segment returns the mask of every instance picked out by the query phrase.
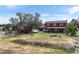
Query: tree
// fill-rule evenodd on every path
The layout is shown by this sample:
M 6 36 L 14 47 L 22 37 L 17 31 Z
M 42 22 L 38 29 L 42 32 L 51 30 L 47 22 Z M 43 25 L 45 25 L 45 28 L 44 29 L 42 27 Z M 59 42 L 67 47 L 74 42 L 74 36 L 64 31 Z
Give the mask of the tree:
M 78 30 L 77 29 L 77 25 L 76 25 L 74 20 L 72 18 L 72 20 L 68 25 L 66 29 L 66 33 L 67 35 L 70 34 L 72 36 L 74 36 Z
M 35 28 L 38 28 L 42 23 L 42 21 L 40 19 L 40 14 L 36 13 L 35 14 L 27 13 L 16 13 L 16 15 L 20 18 L 11 18 L 10 21 L 12 23 L 12 27 L 16 30 L 17 30 L 20 32 L 26 32 L 30 31 Z M 18 29 L 16 29 L 16 28 L 17 28 Z
M 79 29 L 79 18 L 77 19 L 72 19 L 72 23 L 73 21 L 77 26 Z
M 74 22 L 76 25 L 77 19 L 72 19 L 71 22 Z
M 8 24 L 3 25 L 3 26 L 2 30 L 5 31 L 5 30 L 9 30 L 10 27 L 11 29 L 11 24 L 10 23 Z
M 15 18 L 11 17 L 9 20 L 11 23 L 13 31 L 14 30 L 16 30 L 16 26 L 18 23 L 19 22 L 17 18 Z
M 77 25 L 79 29 L 79 17 L 77 20 Z
M 40 14 L 36 13 L 35 14 L 34 20 L 34 24 L 33 28 L 39 28 L 39 26 L 43 23 L 41 22 L 43 21 L 39 20 Z

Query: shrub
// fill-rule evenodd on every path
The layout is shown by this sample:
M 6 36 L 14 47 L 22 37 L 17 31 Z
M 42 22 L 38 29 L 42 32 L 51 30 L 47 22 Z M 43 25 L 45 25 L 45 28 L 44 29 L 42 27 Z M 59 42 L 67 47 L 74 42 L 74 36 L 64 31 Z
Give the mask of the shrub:
M 75 35 L 78 30 L 77 31 L 77 26 L 74 22 L 70 22 L 72 23 L 69 23 L 66 29 L 66 34 L 68 35 L 75 36 Z

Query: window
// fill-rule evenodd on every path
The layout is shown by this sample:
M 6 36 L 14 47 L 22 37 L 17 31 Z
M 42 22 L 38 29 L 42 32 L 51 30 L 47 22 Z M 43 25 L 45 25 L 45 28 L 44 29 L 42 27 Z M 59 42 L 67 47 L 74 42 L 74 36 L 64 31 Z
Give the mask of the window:
M 60 26 L 63 26 L 63 24 L 60 24 Z
M 59 25 L 62 26 L 62 24 Z
M 50 24 L 47 24 L 47 26 L 50 26 Z
M 56 26 L 56 24 L 53 24 L 53 26 Z
M 62 25 L 63 27 L 63 24 Z

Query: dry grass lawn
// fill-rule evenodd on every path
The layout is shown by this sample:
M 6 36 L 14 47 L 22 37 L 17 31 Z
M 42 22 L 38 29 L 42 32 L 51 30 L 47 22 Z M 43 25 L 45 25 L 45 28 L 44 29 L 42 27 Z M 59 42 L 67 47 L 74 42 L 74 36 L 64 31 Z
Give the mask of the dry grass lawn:
M 15 43 L 12 42 L 10 41 L 20 39 L 25 40 L 40 40 L 52 43 L 57 43 L 55 44 L 64 43 L 72 43 L 75 41 L 73 40 L 69 37 L 63 34 L 62 35 L 61 37 L 49 37 L 51 36 L 49 35 L 53 33 L 44 33 L 40 32 L 41 33 L 36 33 L 30 34 L 32 33 L 23 34 L 15 36 L 5 35 L 1 35 L 0 33 L 0 53 L 67 53 L 65 50 L 61 49 L 49 48 L 37 46 L 27 45 L 22 45 Z

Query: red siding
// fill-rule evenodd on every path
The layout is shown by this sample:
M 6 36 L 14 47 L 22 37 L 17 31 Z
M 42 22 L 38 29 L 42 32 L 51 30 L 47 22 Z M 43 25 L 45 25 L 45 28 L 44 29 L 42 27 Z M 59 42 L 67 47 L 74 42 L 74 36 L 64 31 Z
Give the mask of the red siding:
M 46 23 L 45 26 L 48 27 L 66 27 L 66 23 Z

